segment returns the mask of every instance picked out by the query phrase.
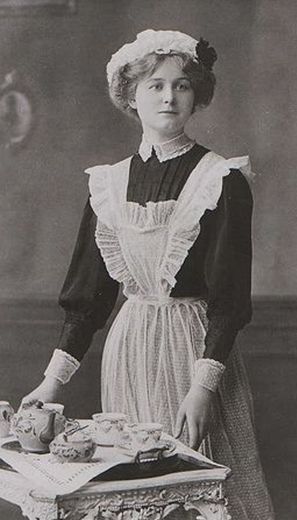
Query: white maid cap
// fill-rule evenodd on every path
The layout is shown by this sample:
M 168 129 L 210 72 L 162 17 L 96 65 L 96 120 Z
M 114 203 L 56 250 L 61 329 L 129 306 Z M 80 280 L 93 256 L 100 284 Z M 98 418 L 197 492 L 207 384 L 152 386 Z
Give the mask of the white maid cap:
M 160 54 L 181 53 L 186 54 L 193 59 L 198 59 L 197 52 L 197 46 L 200 42 L 188 35 L 178 31 L 164 30 L 157 30 L 149 29 L 137 34 L 136 40 L 135 40 L 122 46 L 117 52 L 113 54 L 106 67 L 108 83 L 111 84 L 114 73 L 120 68 L 138 59 L 142 58 L 146 55 L 152 53 Z M 209 44 L 203 40 L 204 43 Z

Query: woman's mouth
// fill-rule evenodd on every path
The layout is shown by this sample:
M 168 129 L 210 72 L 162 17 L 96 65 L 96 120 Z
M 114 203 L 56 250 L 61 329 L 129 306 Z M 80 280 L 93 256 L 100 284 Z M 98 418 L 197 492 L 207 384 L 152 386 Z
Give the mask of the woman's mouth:
M 163 110 L 165 111 L 159 111 L 159 114 L 172 115 L 177 115 L 177 112 L 175 111 L 169 111 Z

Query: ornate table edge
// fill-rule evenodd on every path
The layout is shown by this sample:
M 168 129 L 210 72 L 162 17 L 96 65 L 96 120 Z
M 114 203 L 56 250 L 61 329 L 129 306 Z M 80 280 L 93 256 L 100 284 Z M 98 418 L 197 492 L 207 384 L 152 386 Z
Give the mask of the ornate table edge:
M 95 520 L 99 519 L 114 520 L 160 520 L 166 517 L 173 511 L 181 507 L 188 511 L 192 509 L 198 513 L 197 520 L 231 520 L 227 510 L 227 503 L 223 491 L 223 480 L 209 480 L 201 481 L 162 483 L 159 478 L 157 487 L 153 481 L 145 488 L 138 487 L 133 489 L 129 489 L 129 484 L 123 489 L 113 489 L 111 481 L 109 490 L 106 485 L 104 491 L 98 493 L 98 483 L 90 483 L 72 494 L 49 497 L 35 489 L 22 477 L 16 473 L 6 472 L 5 479 L 1 478 L 1 497 L 16 504 L 21 508 L 23 515 L 32 520 Z M 6 489 L 3 493 L 3 482 L 5 482 Z

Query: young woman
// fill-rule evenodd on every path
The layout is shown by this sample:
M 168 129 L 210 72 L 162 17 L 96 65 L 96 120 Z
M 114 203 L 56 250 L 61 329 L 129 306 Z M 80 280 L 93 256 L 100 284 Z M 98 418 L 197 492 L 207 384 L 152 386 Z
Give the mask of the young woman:
M 193 141 L 184 132 L 184 127 L 196 108 L 208 106 L 213 96 L 215 79 L 212 69 L 217 53 L 202 39 L 198 41 L 180 32 L 148 30 L 140 33 L 135 41 L 124 46 L 112 56 L 107 68 L 110 97 L 116 106 L 142 123 L 143 137 L 137 153 L 117 164 L 96 166 L 87 170 L 90 177 L 90 202 L 86 206 L 72 262 L 61 294 L 60 303 L 66 311 L 65 325 L 60 342 L 45 373 L 45 380 L 24 401 L 34 398 L 53 400 L 59 387 L 67 382 L 78 367 L 97 329 L 103 327 L 115 304 L 120 282 L 127 298 L 109 331 L 104 350 L 102 365 L 102 411 L 126 412 L 132 420 L 161 422 L 169 433 L 173 433 L 197 449 L 205 438 L 206 454 L 232 468 L 233 475 L 228 482 L 227 491 L 233 520 L 273 520 L 273 515 L 258 456 L 254 433 L 251 395 L 242 363 L 234 342 L 237 333 L 251 319 L 251 225 L 252 199 L 248 183 L 242 172 L 249 173 L 248 157 L 241 157 L 227 160 Z

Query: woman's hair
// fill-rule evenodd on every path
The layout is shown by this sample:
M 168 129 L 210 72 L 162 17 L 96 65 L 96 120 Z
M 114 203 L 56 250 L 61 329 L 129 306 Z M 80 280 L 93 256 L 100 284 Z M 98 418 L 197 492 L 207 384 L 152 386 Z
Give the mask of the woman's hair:
M 209 105 L 213 97 L 216 80 L 213 72 L 200 62 L 192 59 L 186 54 L 181 53 L 169 54 L 162 54 L 150 53 L 142 58 L 127 64 L 122 67 L 114 74 L 109 90 L 110 97 L 114 105 L 122 111 L 130 116 L 138 118 L 137 111 L 130 106 L 129 101 L 135 98 L 135 93 L 138 82 L 152 75 L 159 66 L 168 58 L 175 59 L 181 65 L 183 72 L 187 74 L 194 92 L 194 108 L 199 107 L 205 107 Z

